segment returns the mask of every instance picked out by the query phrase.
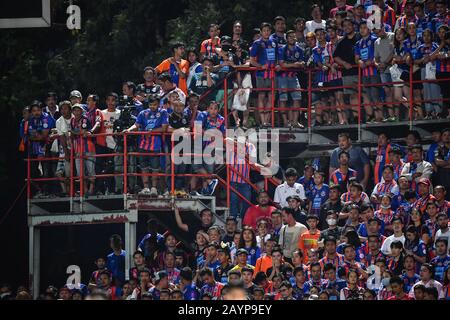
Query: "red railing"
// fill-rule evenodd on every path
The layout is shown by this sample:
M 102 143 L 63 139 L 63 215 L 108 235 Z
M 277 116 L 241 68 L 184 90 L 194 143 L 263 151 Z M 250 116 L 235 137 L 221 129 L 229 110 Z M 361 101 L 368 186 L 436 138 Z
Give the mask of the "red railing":
M 174 152 L 145 153 L 128 151 L 129 143 L 128 139 L 130 135 L 158 135 L 164 138 L 172 134 L 170 133 L 132 132 L 133 133 L 95 134 L 89 137 L 113 135 L 123 137 L 123 153 L 98 154 L 86 156 L 83 149 L 85 144 L 81 144 L 81 151 L 79 155 L 75 155 L 72 147 L 70 151 L 70 177 L 60 178 L 56 177 L 36 178 L 31 176 L 31 163 L 36 161 L 41 162 L 63 160 L 57 157 L 51 158 L 27 158 L 27 190 L 28 200 L 32 197 L 31 185 L 35 183 L 55 181 L 70 181 L 69 197 L 75 197 L 75 183 L 78 179 L 80 186 L 79 190 L 80 200 L 85 194 L 84 178 L 97 178 L 102 179 L 123 176 L 123 193 L 128 194 L 128 177 L 133 176 L 137 177 L 148 176 L 170 177 L 172 195 L 174 194 L 175 182 L 175 177 L 188 177 L 217 178 L 220 184 L 226 188 L 226 197 L 227 207 L 230 207 L 230 198 L 231 192 L 235 192 L 242 201 L 251 202 L 230 186 L 231 178 L 231 172 L 239 176 L 257 192 L 258 187 L 227 163 L 226 166 L 226 177 L 222 178 L 216 174 L 195 174 L 191 173 L 175 174 Z M 271 93 L 270 101 L 271 105 L 270 110 L 272 127 L 275 127 L 275 115 L 281 111 L 291 110 L 307 112 L 307 128 L 310 135 L 312 126 L 312 92 L 334 89 L 354 88 L 350 86 L 342 86 L 321 88 L 313 87 L 313 76 L 317 69 L 309 69 L 296 70 L 307 73 L 308 87 L 297 89 L 275 88 L 276 70 L 270 70 L 271 88 L 264 89 L 251 87 L 250 91 L 266 91 Z M 321 108 L 325 110 L 331 110 L 358 107 L 358 137 L 360 138 L 362 119 L 362 107 L 378 105 L 384 106 L 395 105 L 407 102 L 409 108 L 408 117 L 410 126 L 412 126 L 414 105 L 418 103 L 445 101 L 445 99 L 414 100 L 413 84 L 431 82 L 450 81 L 450 79 L 426 80 L 413 80 L 412 72 L 414 66 L 410 66 L 409 89 L 410 98 L 406 101 L 401 101 L 366 103 L 362 102 L 363 87 L 376 86 L 388 86 L 396 84 L 405 84 L 405 82 L 380 83 L 367 85 L 362 83 L 362 70 L 358 65 L 358 83 L 357 87 L 358 103 L 338 106 L 326 106 Z M 171 156 L 171 173 L 128 173 L 128 157 L 136 157 L 141 155 L 150 156 Z M 107 174 L 97 174 L 93 177 L 84 176 L 84 161 L 88 158 L 110 157 L 119 156 L 123 157 L 123 172 L 118 172 Z M 299 91 L 308 93 L 308 106 L 282 108 L 276 105 L 276 92 L 282 92 Z M 224 92 L 223 102 L 224 106 L 223 114 L 227 124 L 228 118 L 228 101 L 229 96 L 228 79 L 229 75 L 221 82 Z M 237 67 L 235 72 L 255 72 L 264 69 L 252 67 Z M 272 178 L 264 178 L 264 189 L 268 190 L 269 183 L 278 185 L 277 181 Z M 80 162 L 80 171 L 76 177 L 74 174 L 74 162 L 77 158 Z M 210 89 L 202 98 L 219 88 L 215 87 Z M 246 160 L 247 164 L 253 169 L 258 170 L 258 168 Z M 255 110 L 268 110 L 263 106 L 256 106 Z M 194 157 L 202 156 L 191 153 L 186 155 Z M 231 95 L 237 90 L 233 88 Z M 174 144 L 172 140 L 171 145 L 173 150 Z M 287 71 L 288 69 L 282 69 L 279 71 Z M 292 69 L 288 71 L 296 71 Z
M 28 199 L 32 199 L 32 185 L 38 183 L 45 183 L 55 181 L 70 181 L 69 197 L 72 198 L 76 197 L 75 182 L 79 181 L 79 193 L 80 203 L 86 194 L 85 189 L 85 179 L 102 179 L 111 178 L 119 176 L 123 177 L 123 189 L 124 195 L 128 194 L 128 177 L 132 176 L 137 177 L 170 177 L 171 183 L 170 193 L 173 198 L 175 191 L 175 178 L 185 177 L 214 178 L 227 190 L 226 204 L 229 209 L 230 205 L 230 196 L 233 191 L 241 200 L 251 205 L 250 199 L 246 198 L 230 185 L 230 172 L 232 171 L 252 186 L 254 190 L 258 191 L 258 188 L 253 184 L 230 164 L 225 162 L 227 174 L 225 179 L 216 174 L 183 173 L 181 174 L 175 173 L 175 155 L 174 151 L 175 141 L 171 139 L 171 152 L 155 152 L 151 153 L 141 152 L 128 152 L 128 142 L 129 136 L 141 136 L 150 135 L 161 136 L 163 140 L 162 145 L 164 145 L 164 137 L 171 137 L 172 133 L 152 132 L 124 132 L 120 133 L 111 133 L 91 134 L 81 139 L 90 139 L 101 136 L 119 136 L 123 137 L 123 153 L 93 154 L 86 155 L 84 148 L 85 143 L 79 143 L 81 149 L 79 154 L 75 155 L 73 145 L 75 143 L 72 138 L 72 146 L 70 149 L 70 177 L 55 177 L 35 178 L 31 177 L 31 163 L 36 162 L 47 162 L 65 160 L 61 157 L 51 157 L 27 158 L 27 195 Z M 132 173 L 128 172 L 128 157 L 140 157 L 138 156 L 159 157 L 171 157 L 171 172 L 152 173 L 136 172 Z M 95 159 L 105 157 L 119 157 L 123 157 L 123 171 L 114 173 L 102 174 L 97 173 L 93 176 L 86 176 L 84 164 L 89 157 Z M 74 164 L 75 159 L 79 161 L 79 173 L 75 175 Z M 202 157 L 202 154 L 188 153 L 183 153 L 183 156 L 194 157 Z M 246 159 L 247 164 L 257 170 L 259 170 Z M 190 131 L 187 135 L 193 135 L 198 134 Z

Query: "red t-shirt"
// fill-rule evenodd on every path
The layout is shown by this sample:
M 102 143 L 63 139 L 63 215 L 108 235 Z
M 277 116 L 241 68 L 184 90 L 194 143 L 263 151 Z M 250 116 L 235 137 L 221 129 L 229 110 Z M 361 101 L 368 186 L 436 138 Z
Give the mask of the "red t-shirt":
M 257 205 L 256 206 L 252 206 L 248 208 L 245 214 L 243 221 L 243 225 L 251 226 L 254 229 L 256 229 L 257 220 L 262 217 L 266 217 L 270 218 L 272 213 L 276 208 L 272 206 L 269 206 L 264 210 Z

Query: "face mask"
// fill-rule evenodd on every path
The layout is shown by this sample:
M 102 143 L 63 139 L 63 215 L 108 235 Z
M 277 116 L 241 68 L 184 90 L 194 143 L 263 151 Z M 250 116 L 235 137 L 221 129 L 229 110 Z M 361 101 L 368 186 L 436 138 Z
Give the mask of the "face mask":
M 331 226 L 336 225 L 337 221 L 336 219 L 328 219 L 326 220 L 327 224 Z
M 391 205 L 381 205 L 380 207 L 383 209 L 387 209 L 391 208 Z
M 381 280 L 383 286 L 385 287 L 389 286 L 390 280 L 390 278 L 383 278 L 382 281 Z

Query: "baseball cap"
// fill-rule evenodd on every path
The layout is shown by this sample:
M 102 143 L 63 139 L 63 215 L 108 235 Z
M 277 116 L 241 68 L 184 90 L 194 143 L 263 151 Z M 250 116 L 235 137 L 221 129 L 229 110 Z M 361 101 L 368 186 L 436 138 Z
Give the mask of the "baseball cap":
M 394 147 L 393 145 L 389 151 L 390 153 L 402 155 L 403 153 L 400 147 L 396 145 Z
M 419 184 L 424 184 L 428 186 L 432 185 L 431 184 L 430 180 L 427 178 L 421 178 L 418 183 Z
M 76 90 L 74 90 L 70 92 L 70 98 L 74 97 L 82 99 L 82 95 L 80 91 Z
M 154 278 L 155 284 L 159 283 L 160 280 L 166 277 L 168 277 L 168 275 L 166 271 L 160 271 L 155 273 L 155 277 Z
M 82 106 L 79 104 L 74 104 L 72 107 L 72 109 L 78 108 L 82 110 L 83 110 Z
M 293 196 L 288 196 L 286 199 L 286 201 L 289 201 L 293 199 L 293 200 L 297 200 L 299 203 L 301 200 L 301 198 L 297 195 L 291 195 Z
M 236 255 L 244 254 L 248 255 L 248 251 L 246 249 L 242 248 L 241 248 L 237 250 Z

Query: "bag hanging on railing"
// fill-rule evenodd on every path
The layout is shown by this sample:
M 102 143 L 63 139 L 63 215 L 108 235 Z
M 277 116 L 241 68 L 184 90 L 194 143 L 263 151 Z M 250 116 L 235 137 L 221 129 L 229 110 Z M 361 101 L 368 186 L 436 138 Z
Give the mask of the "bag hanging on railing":
M 425 66 L 425 79 L 428 80 L 435 80 L 436 78 L 436 64 L 433 62 L 428 62 Z
M 250 92 L 252 87 L 251 76 L 250 74 L 246 74 L 243 79 L 242 82 L 242 88 L 238 89 L 235 94 L 234 96 L 232 109 L 235 110 L 242 111 L 246 111 L 247 109 L 247 104 L 250 96 Z
M 401 77 L 402 71 L 398 66 L 396 63 L 389 68 L 389 73 L 390 71 L 391 77 L 393 82 L 400 82 L 402 81 Z

